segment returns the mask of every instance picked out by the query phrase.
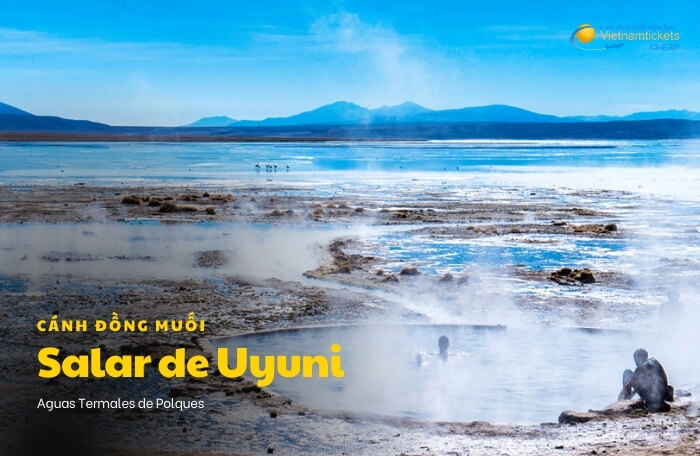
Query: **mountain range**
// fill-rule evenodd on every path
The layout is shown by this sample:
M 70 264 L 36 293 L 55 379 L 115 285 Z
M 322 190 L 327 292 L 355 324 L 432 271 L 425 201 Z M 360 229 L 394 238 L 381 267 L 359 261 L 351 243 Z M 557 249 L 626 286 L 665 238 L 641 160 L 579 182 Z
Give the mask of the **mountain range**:
M 603 116 L 560 117 L 538 113 L 506 105 L 495 105 L 444 110 L 432 110 L 410 102 L 370 109 L 349 102 L 336 102 L 313 110 L 287 117 L 268 118 L 263 120 L 237 120 L 224 116 L 204 118 L 188 126 L 168 127 L 112 126 L 87 120 L 75 120 L 52 116 L 39 116 L 0 102 L 0 141 L 52 140 L 147 141 L 202 141 L 331 140 L 466 139 L 470 138 L 521 139 L 593 138 L 628 139 L 700 138 L 700 113 L 676 110 L 636 113 L 623 117 Z
M 66 132 L 70 133 L 93 132 L 106 132 L 111 128 L 109 125 L 85 120 L 77 120 L 69 119 L 53 116 L 38 116 L 10 105 L 0 102 L 0 131 L 21 131 L 44 132 Z
M 186 126 L 190 127 L 226 127 L 238 121 L 235 120 L 227 116 L 213 116 L 211 117 L 204 117 L 190 124 Z
M 340 101 L 287 117 L 273 117 L 260 120 L 235 120 L 225 116 L 201 118 L 187 127 L 270 127 L 312 125 L 367 125 L 421 123 L 511 122 L 530 123 L 571 122 L 601 122 L 635 120 L 669 119 L 700 120 L 700 113 L 683 110 L 672 110 L 634 113 L 626 116 L 574 116 L 562 117 L 538 113 L 507 105 L 493 105 L 441 110 L 432 110 L 411 102 L 407 102 L 393 106 L 384 106 L 374 109 L 369 109 L 350 102 Z

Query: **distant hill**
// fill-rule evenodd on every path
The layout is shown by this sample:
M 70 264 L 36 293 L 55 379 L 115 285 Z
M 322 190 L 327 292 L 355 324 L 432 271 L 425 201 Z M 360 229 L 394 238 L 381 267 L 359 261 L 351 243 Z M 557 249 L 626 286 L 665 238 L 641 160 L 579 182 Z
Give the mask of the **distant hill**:
M 406 102 L 393 106 L 383 106 L 377 109 L 371 110 L 374 119 L 376 123 L 381 123 L 404 122 L 409 121 L 417 116 L 435 111 L 424 107 L 412 102 Z
M 25 111 L 19 109 L 13 106 L 0 102 L 0 115 L 13 115 L 30 116 L 33 115 Z
M 214 116 L 212 117 L 205 117 L 198 120 L 190 124 L 186 125 L 186 127 L 225 127 L 230 125 L 236 122 L 236 120 L 227 116 Z
M 414 122 L 421 122 L 440 123 L 447 122 L 451 123 L 460 122 L 520 122 L 557 122 L 563 120 L 556 116 L 541 114 L 519 108 L 506 105 L 489 105 L 486 106 L 436 111 L 416 115 L 413 119 Z
M 342 101 L 322 106 L 316 109 L 287 117 L 268 118 L 260 121 L 248 120 L 244 120 L 234 123 L 228 126 L 280 126 L 303 125 L 324 125 L 369 124 L 372 120 L 372 110 L 360 106 L 352 103 Z
M 233 127 L 268 126 L 336 125 L 404 124 L 409 123 L 484 122 L 551 122 L 562 121 L 559 117 L 535 113 L 522 109 L 505 105 L 495 105 L 447 110 L 432 110 L 411 102 L 407 102 L 393 106 L 384 106 L 374 109 L 369 109 L 350 102 L 340 101 L 288 117 L 267 118 L 262 120 L 243 120 L 227 125 Z
M 665 119 L 698 120 L 700 120 L 700 113 L 686 110 L 666 110 L 664 111 L 657 111 L 639 112 L 624 116 L 608 116 L 604 115 L 592 116 L 576 116 L 563 118 L 567 120 L 578 121 L 586 121 L 601 122 L 625 120 L 626 121 L 646 120 Z
M 374 109 L 370 109 L 345 101 L 339 101 L 308 111 L 287 117 L 274 117 L 261 120 L 246 120 L 226 122 L 228 117 L 204 118 L 188 126 L 195 127 L 271 127 L 321 125 L 372 125 L 395 124 L 492 122 L 515 123 L 587 122 L 602 122 L 665 119 L 700 120 L 700 113 L 684 110 L 673 110 L 635 113 L 625 116 L 574 116 L 562 117 L 538 113 L 520 108 L 506 105 L 493 105 L 442 110 L 432 110 L 411 102 L 407 102 L 393 106 L 384 106 Z
M 72 133 L 91 132 L 101 132 L 106 131 L 110 128 L 108 125 L 84 120 L 75 120 L 52 116 L 37 116 L 4 103 L 0 103 L 0 131 L 25 132 L 68 132 Z

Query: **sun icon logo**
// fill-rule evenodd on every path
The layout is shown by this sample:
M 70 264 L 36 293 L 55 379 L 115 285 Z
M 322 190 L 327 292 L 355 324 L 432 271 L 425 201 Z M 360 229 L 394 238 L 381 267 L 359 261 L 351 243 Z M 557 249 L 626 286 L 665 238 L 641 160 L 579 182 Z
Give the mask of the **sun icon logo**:
M 575 38 L 582 43 L 586 44 L 591 42 L 595 37 L 595 29 L 590 25 L 585 23 L 578 26 L 574 33 Z
M 589 51 L 599 51 L 608 49 L 609 46 L 601 47 L 596 47 L 595 44 L 589 44 L 594 41 L 596 33 L 594 27 L 587 23 L 583 23 L 574 30 L 570 37 L 570 43 L 576 48 Z M 622 45 L 614 46 L 615 47 L 619 47 Z

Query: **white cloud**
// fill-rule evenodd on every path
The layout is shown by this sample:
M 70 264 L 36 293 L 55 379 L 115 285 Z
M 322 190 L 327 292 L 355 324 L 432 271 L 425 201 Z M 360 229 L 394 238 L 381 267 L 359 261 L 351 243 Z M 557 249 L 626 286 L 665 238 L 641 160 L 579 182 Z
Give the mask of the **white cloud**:
M 367 90 L 367 98 L 381 99 L 380 103 L 395 103 L 408 100 L 430 104 L 434 101 L 436 94 L 450 79 L 451 66 L 436 53 L 431 52 L 426 45 L 416 38 L 399 34 L 389 26 L 364 22 L 357 14 L 341 13 L 324 17 L 316 22 L 311 30 L 319 48 L 329 53 L 350 55 L 358 59 L 365 68 L 365 73 L 372 84 Z

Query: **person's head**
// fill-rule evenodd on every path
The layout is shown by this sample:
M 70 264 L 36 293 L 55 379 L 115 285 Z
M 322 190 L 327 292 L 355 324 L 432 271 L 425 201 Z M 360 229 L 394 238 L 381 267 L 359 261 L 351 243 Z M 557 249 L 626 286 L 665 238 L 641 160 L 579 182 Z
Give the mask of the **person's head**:
M 439 349 L 441 354 L 445 354 L 447 351 L 448 346 L 449 348 L 449 340 L 447 336 L 443 335 L 439 338 L 438 343 Z
M 633 355 L 634 359 L 636 365 L 639 366 L 648 360 L 648 353 L 645 349 L 641 348 L 637 350 L 636 350 Z

